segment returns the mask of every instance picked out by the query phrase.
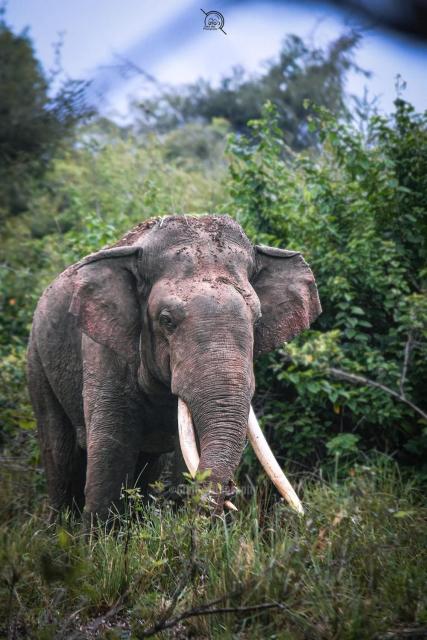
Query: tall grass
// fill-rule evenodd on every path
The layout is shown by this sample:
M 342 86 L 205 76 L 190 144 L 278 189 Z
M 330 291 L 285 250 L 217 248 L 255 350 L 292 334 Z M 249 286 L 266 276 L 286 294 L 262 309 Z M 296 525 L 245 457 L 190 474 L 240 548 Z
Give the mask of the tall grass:
M 80 523 L 66 516 L 60 525 L 47 525 L 45 504 L 31 488 L 34 478 L 24 483 L 21 469 L 4 466 L 1 500 L 1 634 L 10 638 L 34 637 L 39 638 L 140 638 L 149 633 L 159 637 L 329 639 L 360 639 L 377 637 L 391 629 L 427 626 L 426 597 L 426 513 L 415 487 L 400 478 L 397 466 L 383 458 L 372 464 L 354 466 L 342 482 L 306 482 L 302 485 L 306 515 L 303 519 L 262 491 L 248 499 L 240 498 L 239 512 L 229 519 L 212 520 L 198 514 L 197 495 L 179 512 L 159 499 L 145 507 L 135 492 L 129 492 L 126 515 L 116 516 L 114 528 L 98 527 L 89 538 L 84 536 Z M 205 612 L 196 610 L 207 603 L 212 603 Z M 167 626 L 163 633 L 155 629 Z

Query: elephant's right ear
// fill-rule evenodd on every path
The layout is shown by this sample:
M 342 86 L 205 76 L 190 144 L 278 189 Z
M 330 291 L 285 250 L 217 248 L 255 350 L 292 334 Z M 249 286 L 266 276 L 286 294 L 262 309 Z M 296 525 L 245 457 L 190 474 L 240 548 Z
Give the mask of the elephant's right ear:
M 285 341 L 291 340 L 303 330 L 308 328 L 321 312 L 321 306 L 313 273 L 299 252 L 282 250 L 278 248 L 256 245 L 256 254 L 257 270 L 252 280 L 252 285 L 260 300 L 262 316 L 255 330 L 254 351 L 255 355 L 269 352 L 281 345 Z
M 138 263 L 142 250 L 138 247 L 125 246 L 101 251 L 86 258 L 76 265 L 74 292 L 69 309 L 70 313 L 77 317 L 82 330 L 96 342 L 110 348 L 127 359 L 133 359 L 138 353 L 138 344 L 140 329 L 140 308 L 137 295 L 137 283 Z

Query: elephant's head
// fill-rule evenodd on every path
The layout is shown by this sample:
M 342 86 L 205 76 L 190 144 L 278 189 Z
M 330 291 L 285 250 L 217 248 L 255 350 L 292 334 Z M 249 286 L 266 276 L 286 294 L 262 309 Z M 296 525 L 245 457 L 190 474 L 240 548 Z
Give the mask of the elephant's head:
M 232 478 L 240 459 L 248 431 L 251 398 L 254 392 L 253 357 L 272 350 L 307 328 L 321 311 L 313 275 L 300 253 L 252 245 L 239 225 L 228 216 L 172 216 L 151 222 L 132 232 L 117 246 L 90 256 L 79 264 L 80 284 L 70 310 L 79 316 L 84 331 L 96 341 L 109 347 L 121 357 L 137 365 L 139 385 L 146 394 L 173 393 L 179 400 L 179 426 L 184 457 L 191 471 L 211 469 L 210 481 L 215 490 L 220 486 L 216 497 L 219 509 L 232 488 Z M 249 435 L 267 471 L 281 491 L 285 494 L 280 470 L 262 437 L 251 412 Z

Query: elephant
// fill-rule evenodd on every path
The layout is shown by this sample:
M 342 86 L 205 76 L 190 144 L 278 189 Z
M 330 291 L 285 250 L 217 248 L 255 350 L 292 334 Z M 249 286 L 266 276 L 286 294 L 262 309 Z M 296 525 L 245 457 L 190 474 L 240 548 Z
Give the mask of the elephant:
M 28 350 L 28 385 L 36 421 L 51 510 L 59 514 L 64 508 L 77 509 L 86 518 L 107 518 L 111 505 L 119 505 L 122 487 L 125 483 L 146 487 L 160 476 L 163 454 L 174 452 L 183 458 L 192 475 L 205 470 L 207 493 L 214 512 L 224 514 L 224 505 L 232 509 L 235 492 L 234 476 L 248 437 L 268 475 L 294 508 L 302 512 L 302 506 L 265 440 L 250 404 L 255 389 L 253 358 L 273 350 L 309 327 L 321 311 L 314 275 L 299 252 L 252 244 L 239 224 L 227 215 L 172 215 L 143 221 L 114 245 L 87 256 L 61 273 L 42 295 L 35 310 Z

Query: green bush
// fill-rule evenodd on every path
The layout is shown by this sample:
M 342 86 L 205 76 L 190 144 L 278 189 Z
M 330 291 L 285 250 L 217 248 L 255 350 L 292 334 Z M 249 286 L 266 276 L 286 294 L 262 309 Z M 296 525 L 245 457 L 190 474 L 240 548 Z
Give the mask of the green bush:
M 304 153 L 296 155 L 284 145 L 273 104 L 266 104 L 263 119 L 250 123 L 256 140 L 233 136 L 229 140 L 230 175 L 228 186 L 231 198 L 225 207 L 240 221 L 253 241 L 301 250 L 312 267 L 317 279 L 323 313 L 312 329 L 258 365 L 258 390 L 265 410 L 264 424 L 272 433 L 276 451 L 310 465 L 323 456 L 325 443 L 341 432 L 356 435 L 361 449 L 377 448 L 397 455 L 402 462 L 421 465 L 425 460 L 427 433 L 425 393 L 427 342 L 427 298 L 426 294 L 427 236 L 427 114 L 416 114 L 410 105 L 398 98 L 395 103 L 395 113 L 389 118 L 373 116 L 367 124 L 367 134 L 363 135 L 351 125 L 339 121 L 325 109 L 318 109 L 317 118 L 310 121 L 311 128 L 318 130 L 322 144 L 318 154 Z

